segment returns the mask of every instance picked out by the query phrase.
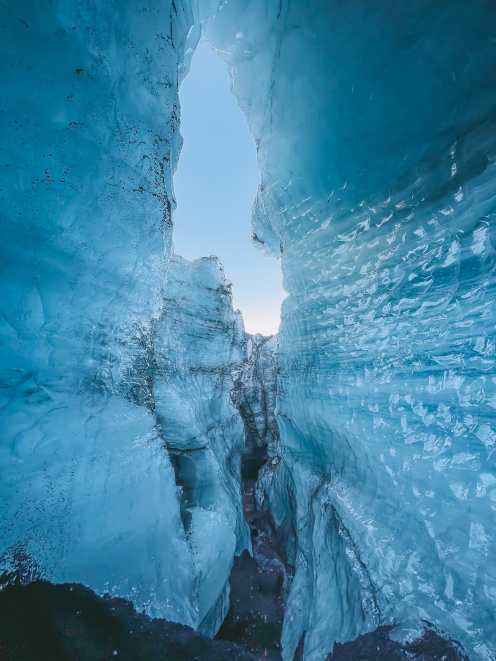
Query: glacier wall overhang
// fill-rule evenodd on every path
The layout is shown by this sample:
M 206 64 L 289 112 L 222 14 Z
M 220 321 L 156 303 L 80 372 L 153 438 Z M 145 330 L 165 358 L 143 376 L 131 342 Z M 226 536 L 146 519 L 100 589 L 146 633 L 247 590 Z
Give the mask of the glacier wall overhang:
M 256 140 L 262 181 L 254 208 L 254 237 L 282 259 L 286 298 L 279 338 L 278 414 L 282 460 L 266 486 L 277 519 L 293 536 L 296 571 L 287 607 L 283 637 L 285 659 L 290 659 L 303 636 L 305 659 L 323 659 L 337 640 L 347 640 L 384 622 L 397 623 L 397 636 L 418 636 L 425 620 L 463 643 L 471 658 L 492 659 L 496 653 L 494 618 L 496 541 L 494 526 L 496 416 L 494 404 L 496 391 L 494 315 L 496 248 L 495 219 L 495 109 L 494 82 L 496 14 L 491 2 L 354 3 L 277 1 L 222 1 L 205 19 L 204 32 L 232 68 L 233 88 Z

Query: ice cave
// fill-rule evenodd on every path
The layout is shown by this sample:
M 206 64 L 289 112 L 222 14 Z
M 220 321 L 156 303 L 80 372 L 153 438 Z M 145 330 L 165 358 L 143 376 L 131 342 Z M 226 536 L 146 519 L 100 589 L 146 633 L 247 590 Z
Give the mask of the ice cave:
M 491 0 L 4 0 L 0 1 L 0 205 L 3 233 L 1 245 L 0 658 L 9 661 L 204 660 L 360 661 L 397 659 L 495 661 L 496 649 L 496 4 Z M 247 332 L 221 260 L 209 254 L 192 261 L 174 251 L 176 197 L 173 182 L 182 146 L 179 90 L 200 39 L 206 40 L 228 69 L 233 93 L 256 147 L 260 181 L 252 209 L 252 242 L 281 264 L 285 292 L 279 332 L 272 336 Z

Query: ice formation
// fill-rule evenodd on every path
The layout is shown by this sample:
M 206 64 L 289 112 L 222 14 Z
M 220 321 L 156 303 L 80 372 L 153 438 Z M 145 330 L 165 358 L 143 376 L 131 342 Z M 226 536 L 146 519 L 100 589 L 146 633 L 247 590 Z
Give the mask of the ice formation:
M 214 633 L 227 607 L 227 582 L 235 548 L 245 547 L 247 534 L 241 512 L 237 466 L 242 442 L 242 420 L 231 405 L 227 371 L 244 353 L 244 336 L 239 316 L 233 313 L 222 271 L 211 261 L 189 265 L 171 257 L 173 191 L 172 176 L 180 146 L 177 87 L 188 61 L 187 37 L 194 18 L 189 6 L 171 1 L 125 2 L 120 5 L 61 1 L 46 6 L 28 1 L 2 6 L 1 39 L 3 80 L 1 161 L 4 240 L 1 247 L 2 279 L 1 353 L 2 409 L 0 548 L 3 569 L 12 569 L 17 557 L 29 557 L 41 575 L 55 582 L 78 581 L 98 591 L 131 598 L 139 609 Z M 189 468 L 181 453 L 195 450 L 200 465 Z M 192 500 L 187 516 L 185 500 Z
M 136 401 L 141 386 L 135 382 L 135 364 L 150 333 L 152 319 L 161 312 L 164 279 L 171 246 L 172 171 L 179 147 L 177 96 L 178 67 L 181 63 L 191 16 L 183 9 L 171 23 L 167 2 L 148 3 L 148 8 L 127 1 L 116 16 L 116 6 L 94 2 L 80 3 L 61 0 L 47 5 L 30 1 L 2 4 L 1 41 L 4 92 L 1 103 L 2 128 L 1 153 L 4 240 L 1 245 L 2 281 L 1 353 L 2 385 L 1 503 L 0 507 L 1 555 L 9 556 L 19 545 L 37 562 L 44 576 L 55 581 L 77 580 L 99 591 L 133 596 L 136 604 L 173 619 L 194 622 L 193 608 L 186 597 L 191 589 L 189 572 L 177 570 L 186 554 L 172 467 L 162 448 L 152 410 Z
M 494 508 L 496 493 L 494 458 L 496 438 L 495 316 L 494 83 L 496 13 L 490 2 L 412 3 L 226 1 L 208 18 L 205 32 L 231 66 L 234 89 L 257 142 L 262 180 L 254 212 L 254 236 L 281 257 L 287 293 L 279 339 L 277 416 L 281 439 L 281 459 L 269 485 L 275 517 L 291 534 L 296 571 L 286 609 L 283 637 L 284 657 L 289 660 L 303 635 L 305 659 L 324 659 L 335 640 L 347 640 L 386 621 L 399 624 L 398 636 L 416 635 L 427 621 L 462 642 L 471 658 L 493 659 L 496 654 L 495 601 L 496 597 Z
M 244 443 L 243 422 L 231 399 L 234 375 L 245 357 L 245 332 L 240 314 L 232 309 L 230 285 L 226 282 L 221 266 L 216 258 L 207 258 L 192 262 L 174 256 L 170 263 L 164 313 L 155 326 L 155 364 L 153 372 L 153 391 L 156 417 L 167 451 L 175 470 L 176 481 L 180 491 L 180 505 L 184 528 L 191 549 L 192 567 L 188 570 L 196 579 L 197 626 L 206 634 L 215 634 L 225 617 L 229 604 L 229 577 L 234 555 L 251 546 L 242 507 L 240 484 L 240 459 Z
M 274 448 L 278 447 L 279 432 L 275 414 L 277 391 L 277 336 L 251 335 L 247 334 L 245 339 L 246 345 L 246 355 L 236 375 L 232 395 L 233 401 L 241 414 L 245 428 L 245 445 L 248 452 L 256 453 L 257 449 L 265 456 L 274 453 Z
M 47 6 L 25 0 L 2 5 L 0 26 L 3 80 L 0 196 L 3 208 L 1 351 L 2 407 L 0 550 L 3 570 L 23 551 L 52 582 L 78 581 L 97 591 L 131 598 L 137 607 L 214 634 L 227 610 L 229 572 L 234 554 L 250 544 L 241 509 L 239 465 L 244 422 L 254 444 L 268 442 L 269 461 L 260 478 L 257 495 L 279 526 L 295 571 L 286 608 L 283 635 L 284 659 L 290 660 L 300 644 L 306 661 L 324 660 L 336 641 L 349 640 L 384 623 L 396 623 L 398 636 L 416 636 L 427 622 L 461 642 L 472 659 L 496 658 L 496 532 L 493 525 L 496 497 L 495 250 L 495 122 L 494 83 L 496 11 L 489 0 L 397 3 L 279 0 L 156 0 L 112 2 L 58 0 Z M 177 87 L 201 30 L 230 65 L 234 90 L 256 140 L 262 180 L 254 209 L 254 237 L 281 259 L 287 296 L 277 348 L 245 336 L 218 262 L 209 258 L 191 264 L 171 255 L 173 194 L 171 180 L 179 150 Z

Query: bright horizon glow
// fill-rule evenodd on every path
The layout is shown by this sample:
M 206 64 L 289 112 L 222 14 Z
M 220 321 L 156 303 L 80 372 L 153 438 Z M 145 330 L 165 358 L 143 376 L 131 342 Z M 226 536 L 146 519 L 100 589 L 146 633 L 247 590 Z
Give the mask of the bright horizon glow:
M 256 248 L 251 239 L 251 208 L 259 181 L 255 144 L 243 115 L 231 91 L 227 66 L 205 41 L 201 41 L 193 56 L 190 72 L 181 86 L 179 94 L 181 105 L 181 131 L 184 142 L 173 184 L 178 207 L 174 214 L 174 228 L 173 239 L 175 252 L 189 260 L 216 254 L 223 264 L 226 276 L 232 283 L 234 306 L 241 310 L 247 332 L 270 335 L 278 332 L 281 303 L 285 295 L 279 261 Z

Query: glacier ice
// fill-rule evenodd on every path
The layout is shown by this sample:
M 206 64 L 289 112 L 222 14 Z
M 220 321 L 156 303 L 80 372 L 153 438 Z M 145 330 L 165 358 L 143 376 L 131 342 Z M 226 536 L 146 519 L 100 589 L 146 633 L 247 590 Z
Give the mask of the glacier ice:
M 178 571 L 188 548 L 181 526 L 173 470 L 162 449 L 152 412 L 135 401 L 140 387 L 129 375 L 162 305 L 162 292 L 171 245 L 172 171 L 179 147 L 177 96 L 178 69 L 192 16 L 185 6 L 172 23 L 167 2 L 149 2 L 146 8 L 125 2 L 116 21 L 116 6 L 60 0 L 48 5 L 27 0 L 2 4 L 1 39 L 2 60 L 1 143 L 3 228 L 7 238 L 1 245 L 2 281 L 1 352 L 2 408 L 0 553 L 6 560 L 19 545 L 36 561 L 45 577 L 55 581 L 79 581 L 100 591 L 133 597 L 138 607 L 192 624 L 196 613 L 188 598 L 194 587 L 188 570 Z
M 396 636 L 416 637 L 426 622 L 461 642 L 472 659 L 495 659 L 496 535 L 494 530 L 496 409 L 494 306 L 496 250 L 494 69 L 496 14 L 490 0 L 397 3 L 279 0 L 151 0 L 115 3 L 24 0 L 1 5 L 0 40 L 2 78 L 0 161 L 3 228 L 1 346 L 2 416 L 0 530 L 2 570 L 22 552 L 53 582 L 78 581 L 98 591 L 127 597 L 146 611 L 214 634 L 228 609 L 228 578 L 234 555 L 251 545 L 241 506 L 239 465 L 244 437 L 268 456 L 256 489 L 259 505 L 270 509 L 294 570 L 283 627 L 284 658 L 289 660 L 302 644 L 305 661 L 323 660 L 335 644 L 387 623 L 396 624 Z M 254 238 L 281 259 L 287 293 L 278 340 L 246 337 L 219 263 L 210 257 L 191 264 L 172 254 L 173 173 L 180 149 L 177 89 L 201 30 L 229 64 L 235 93 L 256 141 L 262 179 L 254 207 Z
M 230 401 L 229 369 L 244 357 L 244 334 L 239 316 L 232 311 L 229 291 L 219 266 L 209 260 L 191 265 L 172 257 L 172 177 L 180 147 L 177 84 L 185 72 L 195 33 L 193 12 L 187 3 L 159 1 L 112 3 L 57 1 L 48 6 L 27 0 L 0 7 L 3 93 L 0 104 L 3 225 L 6 239 L 1 245 L 2 281 L 1 350 L 2 414 L 0 530 L 1 569 L 15 569 L 16 558 L 29 556 L 40 575 L 55 582 L 80 582 L 96 590 L 132 599 L 137 608 L 214 634 L 228 605 L 228 577 L 234 554 L 249 543 L 241 510 L 238 467 L 242 441 L 242 421 Z M 190 464 L 180 456 L 197 447 L 205 447 Z M 173 427 L 187 424 L 195 439 Z M 176 311 L 187 305 L 183 318 Z
M 246 346 L 246 354 L 235 375 L 232 398 L 242 417 L 245 429 L 245 449 L 248 453 L 256 454 L 258 450 L 261 455 L 272 456 L 278 449 L 279 432 L 275 415 L 277 391 L 277 336 L 250 335 L 246 334 L 245 342 Z
M 265 472 L 261 489 L 272 504 L 274 518 L 288 533 L 296 570 L 287 606 L 283 639 L 285 659 L 290 659 L 303 636 L 305 659 L 323 659 L 337 640 L 347 640 L 384 622 L 398 624 L 397 636 L 416 636 L 426 621 L 463 643 L 471 658 L 492 659 L 496 654 L 495 600 L 496 596 L 494 509 L 495 488 L 494 451 L 496 438 L 495 399 L 495 141 L 494 76 L 496 15 L 491 2 L 354 3 L 232 0 L 205 17 L 205 33 L 231 67 L 234 89 L 257 143 L 262 180 L 254 209 L 254 236 L 282 260 L 286 298 L 279 337 L 277 414 L 280 433 L 280 459 L 272 473 Z
M 244 443 L 243 422 L 230 397 L 234 387 L 234 375 L 245 357 L 245 334 L 240 312 L 233 312 L 230 287 L 217 258 L 204 258 L 191 263 L 174 255 L 170 261 L 163 316 L 155 324 L 155 366 L 153 380 L 155 413 L 167 451 L 175 470 L 176 480 L 181 493 L 180 500 L 183 523 L 190 546 L 197 583 L 198 626 L 205 634 L 214 634 L 222 623 L 229 605 L 229 578 L 234 554 L 250 547 L 249 533 L 243 514 L 240 485 L 240 459 Z

